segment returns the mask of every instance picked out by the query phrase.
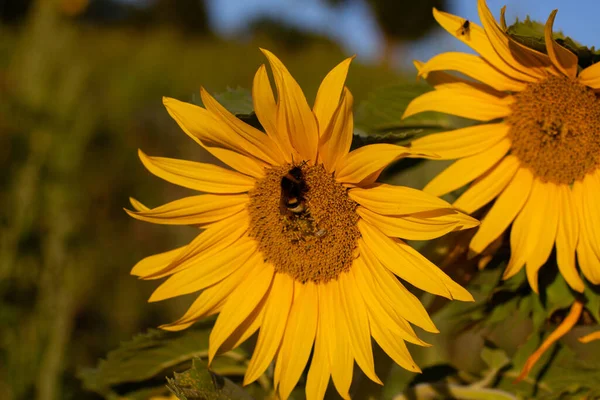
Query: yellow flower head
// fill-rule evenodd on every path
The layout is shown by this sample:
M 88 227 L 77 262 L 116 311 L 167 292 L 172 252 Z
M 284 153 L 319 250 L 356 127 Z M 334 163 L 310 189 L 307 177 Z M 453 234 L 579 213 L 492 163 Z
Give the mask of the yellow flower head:
M 431 332 L 438 332 L 423 306 L 394 275 L 421 289 L 447 298 L 472 301 L 469 293 L 399 238 L 427 240 L 452 231 L 476 226 L 479 222 L 457 211 L 443 200 L 413 189 L 374 183 L 383 169 L 394 160 L 414 154 L 410 149 L 386 144 L 371 145 L 349 152 L 353 131 L 352 96 L 344 84 L 351 59 L 344 60 L 325 77 L 319 89 L 314 106 L 311 110 L 300 88 L 280 60 L 264 49 L 272 70 L 278 94 L 276 101 L 264 65 L 257 70 L 253 87 L 253 107 L 265 133 L 237 119 L 204 90 L 200 92 L 205 108 L 168 98 L 163 99 L 168 112 L 191 138 L 229 167 L 148 156 L 140 152 L 141 161 L 154 174 L 170 182 L 208 194 L 194 195 L 150 210 L 134 199 L 132 217 L 153 223 L 197 226 L 204 230 L 187 246 L 141 260 L 131 272 L 145 279 L 167 278 L 150 297 L 151 302 L 195 292 L 201 293 L 182 318 L 161 328 L 179 331 L 208 316 L 219 314 L 210 336 L 209 362 L 217 352 L 233 349 L 259 330 L 256 346 L 245 376 L 245 385 L 257 379 L 275 358 L 274 382 L 282 399 L 288 398 L 313 352 L 305 390 L 309 399 L 322 399 L 331 375 L 338 392 L 347 399 L 355 361 L 370 379 L 381 383 L 374 370 L 371 337 L 403 368 L 419 372 L 405 345 L 405 341 L 426 346 L 414 333 L 411 323 Z
M 485 122 L 480 125 L 428 136 L 413 142 L 413 151 L 434 152 L 444 159 L 459 159 L 429 183 L 424 191 L 436 195 L 442 195 L 472 182 L 471 186 L 453 205 L 470 214 L 496 199 L 469 246 L 479 254 L 513 223 L 510 239 L 511 255 L 504 277 L 509 278 L 525 267 L 531 288 L 538 292 L 538 270 L 547 261 L 555 245 L 558 265 L 562 275 L 573 289 L 582 292 L 584 284 L 576 267 L 575 252 L 582 272 L 593 284 L 600 284 L 600 204 L 596 194 L 600 189 L 600 103 L 596 94 L 600 87 L 600 62 L 578 72 L 578 57 L 560 45 L 551 37 L 556 10 L 551 14 L 545 26 L 546 55 L 512 40 L 507 33 L 503 16 L 501 28 L 494 19 L 484 0 L 478 0 L 478 9 L 483 28 L 470 21 L 464 30 L 465 19 L 435 10 L 433 14 L 441 26 L 480 54 L 446 53 L 438 55 L 425 63 L 416 63 L 419 74 L 431 82 L 436 89 L 419 97 L 408 106 L 405 117 L 424 111 L 438 111 Z M 464 80 L 441 70 L 455 71 L 480 81 Z

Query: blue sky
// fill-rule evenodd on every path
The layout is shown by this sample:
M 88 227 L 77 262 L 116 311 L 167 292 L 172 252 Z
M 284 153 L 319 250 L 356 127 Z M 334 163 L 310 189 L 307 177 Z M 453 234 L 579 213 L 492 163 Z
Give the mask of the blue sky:
M 348 54 L 356 54 L 364 62 L 375 59 L 379 53 L 379 34 L 377 26 L 367 7 L 360 1 L 351 2 L 351 5 L 340 10 L 326 7 L 318 0 L 208 0 L 213 27 L 217 32 L 225 36 L 233 36 L 245 27 L 247 22 L 258 15 L 267 14 L 284 19 L 295 25 L 328 35 L 338 41 L 344 48 Z M 554 28 L 561 30 L 584 45 L 600 47 L 600 25 L 596 21 L 600 11 L 600 0 L 488 0 L 488 5 L 497 18 L 502 5 L 507 5 L 507 21 L 509 25 L 517 16 L 523 18 L 529 14 L 535 20 L 545 21 L 553 9 L 559 9 Z M 406 59 L 401 65 L 409 66 L 413 58 L 425 60 L 441 51 L 464 50 L 468 48 L 447 34 L 437 31 L 419 42 L 411 45 L 406 49 Z M 470 20 L 479 22 L 476 0 L 450 0 L 449 4 L 453 13 Z
M 237 33 L 241 32 L 249 21 L 261 15 L 269 15 L 283 19 L 296 26 L 327 35 L 340 43 L 348 54 L 356 54 L 361 61 L 368 62 L 376 59 L 380 51 L 380 43 L 378 27 L 364 2 L 360 0 L 351 1 L 349 6 L 339 9 L 328 7 L 318 0 L 207 0 L 211 21 L 216 32 L 227 37 L 235 37 Z M 497 18 L 502 5 L 507 5 L 507 23 L 512 23 L 516 17 L 524 18 L 529 14 L 534 20 L 545 21 L 552 10 L 559 9 L 554 28 L 563 32 L 584 45 L 600 47 L 600 25 L 595 21 L 600 13 L 600 0 L 488 0 L 488 5 Z M 442 51 L 470 51 L 467 47 L 439 29 L 420 41 L 409 45 L 400 64 L 407 67 L 412 65 L 412 59 L 426 60 Z M 479 23 L 476 0 L 448 0 L 451 12 L 465 18 Z M 121 0 L 134 3 L 143 3 L 153 0 Z

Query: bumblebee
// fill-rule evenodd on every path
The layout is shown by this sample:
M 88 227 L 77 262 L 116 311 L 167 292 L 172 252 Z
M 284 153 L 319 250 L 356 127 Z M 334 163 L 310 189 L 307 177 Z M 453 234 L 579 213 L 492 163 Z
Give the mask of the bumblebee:
M 307 189 L 306 183 L 305 183 L 301 167 L 299 166 L 295 166 L 288 171 L 288 172 L 281 180 L 281 196 L 280 207 L 283 212 L 289 212 L 298 215 L 306 211 L 304 195 Z

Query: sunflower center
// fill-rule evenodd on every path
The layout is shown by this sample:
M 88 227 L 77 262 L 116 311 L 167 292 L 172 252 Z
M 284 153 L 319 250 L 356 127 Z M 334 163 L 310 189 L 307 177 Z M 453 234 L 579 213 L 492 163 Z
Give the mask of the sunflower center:
M 566 77 L 552 76 L 538 83 L 529 85 L 525 90 L 515 95 L 515 101 L 512 106 L 512 112 L 506 121 L 510 125 L 509 136 L 512 141 L 511 152 L 541 180 L 561 184 L 570 184 L 574 181 L 582 179 L 585 175 L 600 166 L 600 104 L 593 91 L 581 84 Z
M 322 165 L 311 166 L 306 163 L 298 165 L 287 165 L 274 167 L 268 170 L 265 177 L 257 182 L 255 187 L 250 193 L 249 211 L 250 217 L 250 236 L 256 239 L 266 262 L 270 262 L 277 272 L 286 273 L 302 283 L 309 281 L 320 283 L 335 279 L 343 272 L 349 270 L 354 258 L 356 242 L 360 235 L 356 225 L 359 218 L 355 211 L 357 204 L 348 197 L 346 189 L 327 173 Z

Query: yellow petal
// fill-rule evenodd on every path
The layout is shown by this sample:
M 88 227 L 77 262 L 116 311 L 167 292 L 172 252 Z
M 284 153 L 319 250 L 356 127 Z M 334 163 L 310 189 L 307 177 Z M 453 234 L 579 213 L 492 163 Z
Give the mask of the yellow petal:
M 266 295 L 249 315 L 232 333 L 219 348 L 219 353 L 226 353 L 236 348 L 252 336 L 259 328 L 264 314 L 264 306 L 266 302 Z
M 504 138 L 499 142 L 486 150 L 472 156 L 463 158 L 455 162 L 432 180 L 426 186 L 423 190 L 428 193 L 438 196 L 444 195 L 465 185 L 482 175 L 503 158 L 510 149 L 511 143 L 508 138 Z
M 388 298 L 378 290 L 378 285 L 370 274 L 369 269 L 365 264 L 364 257 L 360 257 L 355 260 L 349 273 L 350 273 L 367 307 L 370 319 L 374 318 L 379 321 L 391 331 L 402 339 L 422 346 L 429 346 L 428 344 L 419 339 L 409 323 L 395 311 L 395 307 L 406 307 L 407 305 L 398 305 L 390 303 Z M 392 279 L 397 279 L 393 276 Z
M 288 319 L 288 315 L 292 304 L 294 285 L 293 279 L 288 275 L 284 273 L 276 273 L 270 293 L 265 307 L 263 319 L 256 345 L 251 359 L 248 365 L 244 379 L 244 386 L 259 378 L 269 365 L 274 357 L 281 343 Z
M 347 323 L 346 319 L 340 311 L 341 301 L 338 284 L 337 280 L 333 280 L 325 284 L 318 285 L 319 307 L 319 324 L 326 331 L 327 346 L 332 379 L 337 390 L 341 397 L 346 400 L 350 398 L 348 392 L 352 381 L 354 360 L 350 348 Z
M 258 178 L 264 176 L 263 169 L 267 164 L 255 158 L 248 149 L 252 147 L 250 143 L 224 131 L 215 118 L 206 110 L 201 107 L 163 96 L 163 102 L 168 112 L 186 134 L 220 160 L 240 172 Z
M 366 246 L 384 266 L 396 275 L 422 290 L 451 299 L 472 301 L 472 296 L 437 267 L 405 243 L 398 239 L 392 239 L 386 236 L 377 229 L 360 220 L 357 225 Z
M 249 216 L 246 210 L 209 226 L 188 244 L 177 256 L 168 263 L 161 266 L 157 265 L 154 268 L 141 271 L 144 275 L 139 275 L 144 279 L 158 279 L 184 270 L 190 267 L 196 267 L 203 264 L 207 260 L 216 256 L 223 251 L 236 243 L 246 233 L 249 223 Z M 211 261 L 208 261 L 208 265 L 211 265 Z
M 457 75 L 442 71 L 431 71 L 418 76 L 426 79 L 427 83 L 435 88 L 441 87 L 444 88 L 452 88 L 456 90 L 460 90 L 464 88 L 477 90 L 499 98 L 507 97 L 506 92 L 499 91 L 486 84 L 479 82 L 477 82 L 469 78 L 464 78 Z M 413 63 L 419 73 L 423 68 L 425 64 L 414 59 Z
M 548 55 L 554 66 L 565 75 L 574 80 L 577 75 L 578 61 L 577 56 L 565 48 L 556 43 L 552 36 L 553 24 L 558 10 L 554 10 L 549 17 L 545 25 L 545 42 Z
M 522 45 L 511 38 L 499 27 L 487 5 L 485 0 L 478 0 L 478 7 L 479 15 L 485 31 L 492 46 L 499 56 L 508 64 L 515 69 L 538 79 L 544 79 L 551 73 L 555 73 L 551 62 L 548 56 Z
M 519 167 L 519 161 L 515 156 L 509 155 L 504 158 L 498 165 L 494 167 L 479 178 L 453 203 L 453 206 L 467 213 L 471 214 L 485 205 L 494 199 L 503 191 L 513 178 Z
M 581 232 L 577 246 L 577 256 L 580 268 L 584 275 L 593 285 L 600 285 L 600 257 L 597 256 L 591 246 L 588 238 L 586 232 Z
M 279 129 L 277 125 L 277 120 L 278 108 L 274 98 L 272 89 L 270 84 L 265 65 L 263 64 L 258 69 L 253 82 L 252 94 L 254 111 L 264 129 L 269 137 L 275 142 L 281 153 L 286 163 L 291 163 L 293 156 L 299 158 L 296 152 L 291 145 L 288 133 Z
M 537 243 L 533 245 L 526 262 L 526 268 L 527 276 L 531 286 L 536 293 L 538 292 L 538 272 L 540 268 L 548 259 L 554 247 L 558 226 L 559 213 L 560 211 L 558 193 L 558 189 L 555 184 L 551 183 L 540 184 L 540 196 L 536 196 L 536 186 L 534 185 L 530 199 L 533 203 L 535 197 L 543 199 L 542 204 L 535 207 L 532 213 L 532 224 L 535 228 L 529 230 L 533 238 L 537 238 Z M 539 233 L 534 232 L 539 228 Z M 530 241 L 535 243 L 535 239 Z
M 526 262 L 528 265 L 526 271 L 531 288 L 534 292 L 538 292 L 537 272 L 541 266 L 547 259 L 551 252 L 556 234 L 558 219 L 557 200 L 555 191 L 550 187 L 551 183 L 544 183 L 537 179 L 534 179 L 528 199 L 513 225 L 510 238 L 511 248 L 511 257 L 502 278 L 507 279 L 517 274 Z
M 480 224 L 477 220 L 456 211 L 444 209 L 437 212 L 428 212 L 411 216 L 402 217 L 400 216 L 387 216 L 379 214 L 359 206 L 356 213 L 367 222 L 381 230 L 386 236 L 402 238 L 409 240 L 430 240 L 444 235 L 450 232 L 474 227 Z
M 276 356 L 275 369 L 274 367 L 273 382 L 274 382 L 273 386 L 273 390 L 276 391 L 277 390 L 279 386 L 282 368 L 283 362 L 282 354 L 281 349 L 279 349 Z
M 345 88 L 343 94 L 342 99 L 329 124 L 321 134 L 319 150 L 319 158 L 324 165 L 326 170 L 331 173 L 335 171 L 340 160 L 344 158 L 348 153 L 351 145 L 353 133 L 353 117 L 352 112 L 353 98 L 349 90 Z
M 146 257 L 135 264 L 131 271 L 131 275 L 140 276 L 144 276 L 161 270 L 168 266 L 172 261 L 176 259 L 179 254 L 187 247 L 187 245 L 165 252 Z
M 247 277 L 229 296 L 211 332 L 209 339 L 209 363 L 211 362 L 221 345 L 233 332 L 254 310 L 263 299 L 268 290 L 271 285 L 274 273 L 273 267 L 269 264 L 263 264 L 263 268 L 255 275 Z
M 305 391 L 307 400 L 323 400 L 329 382 L 330 376 L 329 356 L 327 346 L 327 340 L 326 335 L 330 335 L 333 333 L 328 331 L 319 323 L 317 330 L 313 355 L 310 368 L 308 372 Z
M 470 243 L 470 249 L 477 253 L 481 253 L 487 246 L 501 235 L 512 222 L 523 207 L 528 198 L 533 180 L 533 175 L 527 168 L 520 168 L 517 172 L 512 180 L 507 187 L 497 199 L 488 213 L 483 220 L 477 232 Z
M 509 91 L 520 92 L 526 87 L 527 83 L 512 78 L 494 67 L 482 58 L 478 56 L 464 53 L 454 52 L 447 52 L 435 56 L 423 65 L 419 70 L 419 76 L 425 76 L 432 71 L 449 70 L 461 73 L 486 84 L 499 91 Z
M 595 225 L 599 222 L 598 216 L 590 213 L 593 210 L 589 204 L 592 199 L 585 199 L 589 194 L 593 193 L 594 187 L 590 176 L 588 175 L 581 181 L 575 181 L 573 185 L 573 195 L 577 211 L 580 229 L 577 247 L 577 257 L 581 270 L 587 279 L 594 284 L 600 284 L 600 256 L 593 243 L 598 241 L 598 237 L 593 234 L 594 227 L 588 225 Z
M 298 282 L 294 282 L 294 299 L 281 347 L 282 360 L 284 363 L 282 367 L 279 388 L 279 393 L 282 400 L 287 399 L 298 381 L 308 361 L 315 338 L 317 327 L 317 321 L 319 314 L 319 306 L 317 288 L 315 284 L 311 282 L 304 284 Z
M 133 212 L 128 210 L 125 211 L 132 217 L 140 220 L 159 224 L 176 225 L 202 225 L 218 221 L 238 213 L 246 208 L 249 198 L 247 194 L 231 195 L 220 195 L 207 194 L 195 196 L 186 197 L 146 211 Z
M 414 152 L 432 153 L 437 155 L 441 159 L 453 159 L 471 156 L 486 150 L 495 145 L 507 135 L 509 128 L 508 124 L 502 123 L 496 124 L 487 124 L 474 126 L 441 133 L 427 135 L 412 142 L 410 147 Z
M 329 72 L 323 80 L 318 90 L 313 108 L 319 127 L 319 131 L 322 136 L 325 130 L 337 109 L 340 103 L 340 97 L 344 88 L 344 85 L 350 64 L 354 57 L 350 57 L 341 62 Z
M 131 197 L 129 199 L 132 206 L 135 210 L 136 211 L 147 211 L 151 209 L 137 200 Z
M 538 79 L 526 72 L 522 72 L 511 65 L 500 56 L 491 45 L 490 40 L 482 27 L 471 21 L 470 22 L 470 35 L 460 35 L 457 33 L 465 21 L 463 18 L 444 12 L 439 11 L 434 8 L 433 13 L 435 19 L 444 29 L 482 56 L 489 63 L 496 68 L 514 79 L 529 82 L 536 82 Z
M 353 188 L 348 191 L 349 197 L 361 205 L 370 210 L 379 214 L 386 215 L 401 215 L 408 216 L 417 213 L 443 209 L 453 210 L 453 207 L 445 201 L 437 197 L 419 190 L 407 187 L 382 184 L 377 184 L 368 188 Z
M 467 86 L 458 87 L 453 84 L 438 85 L 435 90 L 426 93 L 412 100 L 407 107 L 402 118 L 405 118 L 422 112 L 429 111 L 441 112 L 475 120 L 485 122 L 504 117 L 510 114 L 511 110 L 510 106 L 514 100 L 511 96 L 500 98 L 495 96 Z
M 597 62 L 581 71 L 578 77 L 578 81 L 582 84 L 587 86 L 593 89 L 600 89 L 600 63 Z
M 406 369 L 413 372 L 421 372 L 421 370 L 414 361 L 411 356 L 403 340 L 396 337 L 384 326 L 376 319 L 371 316 L 369 320 L 372 332 L 374 338 L 380 346 L 397 364 Z
M 600 187 L 600 179 L 593 174 L 587 174 L 581 183 L 581 207 L 580 205 L 581 215 L 580 220 L 582 223 L 582 227 L 585 231 L 589 243 L 597 257 L 600 257 L 600 205 L 598 201 L 598 194 Z
M 350 345 L 356 361 L 365 374 L 373 381 L 382 385 L 384 384 L 375 373 L 374 362 L 371 344 L 371 334 L 369 328 L 368 312 L 366 306 L 353 278 L 350 274 L 344 273 L 338 277 L 339 285 L 341 292 L 342 307 L 345 313 L 350 341 Z
M 167 181 L 180 186 L 204 192 L 221 194 L 246 192 L 254 187 L 255 180 L 247 176 L 212 164 L 195 162 L 168 158 L 156 157 L 149 157 L 139 149 L 138 154 L 142 162 L 149 171 L 155 175 Z
M 253 239 L 246 238 L 240 240 L 235 244 L 229 248 L 217 254 L 204 262 L 200 265 L 195 265 L 171 276 L 158 287 L 150 297 L 149 302 L 154 302 L 199 291 L 216 283 L 225 278 L 242 265 L 249 260 L 254 260 L 250 257 L 257 252 L 256 244 Z
M 317 123 L 314 115 L 312 112 L 300 87 L 280 60 L 273 54 L 267 50 L 261 49 L 267 58 L 271 66 L 273 73 L 275 82 L 278 92 L 278 129 L 282 132 L 287 132 L 293 147 L 306 159 L 314 162 L 316 160 L 318 143 L 319 137 Z
M 579 233 L 579 227 L 576 207 L 571 190 L 567 185 L 558 185 L 559 209 L 559 215 L 558 228 L 556 240 L 556 254 L 558 266 L 561 274 L 572 289 L 580 292 L 584 292 L 584 284 L 577 270 L 575 260 L 575 254 Z
M 364 186 L 372 183 L 376 181 L 382 171 L 391 163 L 399 159 L 413 154 L 412 150 L 405 147 L 389 144 L 382 143 L 363 146 L 349 153 L 338 162 L 335 174 L 337 181 L 342 183 L 359 185 Z
M 269 164 L 281 164 L 283 159 L 276 144 L 271 138 L 252 126 L 247 124 L 239 119 L 220 104 L 203 88 L 200 89 L 201 96 L 203 104 L 207 109 L 219 123 L 223 130 L 230 130 L 229 135 L 236 138 L 241 138 L 247 142 L 250 146 L 247 150 L 255 157 L 259 158 Z
M 253 276 L 259 272 L 262 265 L 257 262 L 249 262 L 242 265 L 230 275 L 218 283 L 205 289 L 192 304 L 183 316 L 174 322 L 160 326 L 161 329 L 172 331 L 177 331 L 185 329 L 197 321 L 220 312 L 228 297 L 241 282 L 249 276 Z
M 363 240 L 359 240 L 358 244 L 364 264 L 368 269 L 372 278 L 377 291 L 383 298 L 382 304 L 390 304 L 395 311 L 404 319 L 420 327 L 426 331 L 435 333 L 439 332 L 430 318 L 427 312 L 417 297 L 407 290 L 397 278 L 387 269 L 383 266 L 365 245 Z

